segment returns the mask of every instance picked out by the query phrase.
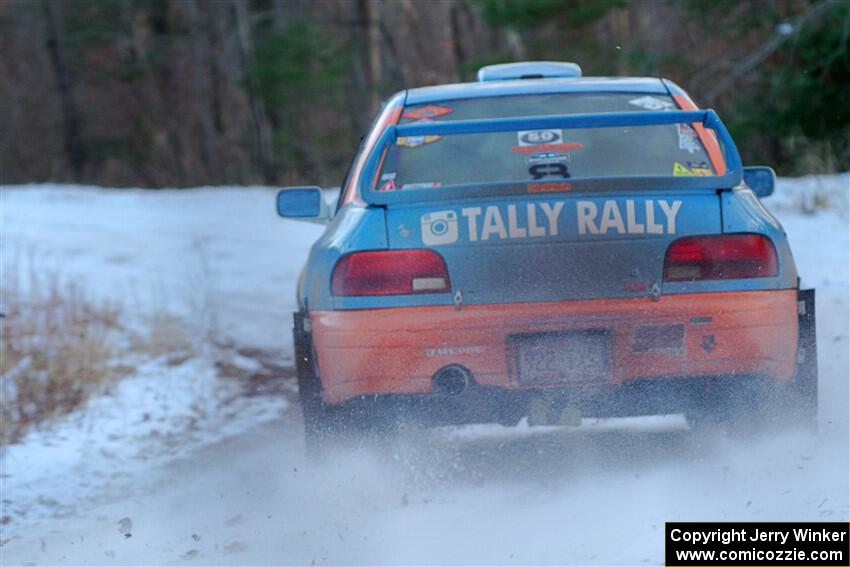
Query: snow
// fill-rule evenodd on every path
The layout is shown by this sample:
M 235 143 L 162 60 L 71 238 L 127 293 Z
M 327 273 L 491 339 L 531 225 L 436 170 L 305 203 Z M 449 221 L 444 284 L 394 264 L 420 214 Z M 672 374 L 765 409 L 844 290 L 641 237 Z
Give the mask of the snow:
M 278 418 L 288 405 L 283 397 L 244 397 L 238 383 L 219 379 L 212 364 L 203 358 L 190 359 L 175 366 L 166 356 L 138 365 L 133 375 L 117 383 L 112 390 L 94 398 L 82 409 L 45 428 L 33 431 L 22 442 L 5 448 L 3 459 L 3 486 L 4 514 L 9 515 L 15 529 L 54 515 L 65 516 L 84 506 L 123 494 L 147 471 L 177 458 L 184 457 L 196 449 L 251 429 L 260 423 Z
M 323 226 L 282 221 L 275 212 L 275 190 L 261 187 L 207 188 L 174 191 L 116 190 L 76 186 L 36 185 L 2 187 L 3 264 L 7 269 L 35 259 L 41 269 L 57 271 L 66 277 L 79 277 L 93 293 L 119 300 L 138 313 L 169 312 L 183 317 L 197 334 L 211 333 L 225 337 L 239 337 L 241 342 L 261 348 L 289 350 L 291 313 L 295 310 L 295 284 L 308 247 L 321 234 Z
M 850 516 L 848 489 L 848 401 L 850 261 L 848 219 L 849 174 L 780 180 L 777 193 L 764 202 L 786 228 L 804 284 L 817 287 L 821 420 L 821 436 L 791 431 L 749 439 L 693 436 L 679 416 L 613 420 L 585 420 L 581 428 L 472 426 L 405 433 L 385 447 L 344 447 L 323 465 L 305 463 L 299 418 L 281 395 L 244 397 L 234 382 L 217 377 L 212 353 L 206 351 L 177 365 L 165 357 L 146 362 L 107 394 L 93 399 L 87 407 L 7 448 L 2 459 L 3 512 L 12 518 L 0 534 L 2 563 L 141 564 L 477 563 L 504 564 L 661 564 L 665 520 L 842 520 Z M 274 191 L 263 188 L 215 188 L 186 191 L 115 190 L 51 185 L 2 188 L 3 270 L 32 259 L 82 280 L 99 295 L 120 299 L 132 318 L 162 310 L 177 314 L 195 333 L 228 345 L 229 365 L 249 373 L 259 370 L 258 361 L 237 347 L 257 347 L 291 362 L 290 324 L 296 276 L 320 226 L 278 220 L 273 211 Z

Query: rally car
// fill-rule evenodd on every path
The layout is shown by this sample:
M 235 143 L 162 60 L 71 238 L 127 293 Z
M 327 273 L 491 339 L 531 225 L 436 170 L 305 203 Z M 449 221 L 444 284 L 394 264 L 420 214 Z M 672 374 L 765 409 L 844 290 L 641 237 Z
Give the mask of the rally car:
M 733 140 L 714 110 L 700 110 L 682 89 L 665 78 L 583 78 L 577 64 L 526 62 L 483 67 L 476 82 L 404 90 L 388 99 L 370 127 L 344 181 L 335 209 L 326 204 L 318 187 L 287 188 L 278 194 L 278 213 L 285 217 L 329 223 L 324 234 L 313 246 L 299 282 L 294 337 L 300 395 L 309 445 L 343 429 L 385 426 L 402 420 L 432 424 L 495 422 L 511 426 L 526 417 L 529 424 L 578 424 L 583 417 L 684 413 L 693 424 L 768 415 L 784 420 L 793 414 L 811 418 L 817 413 L 817 383 L 813 290 L 802 290 L 784 230 L 758 199 L 772 194 L 775 177 L 770 167 L 744 168 Z

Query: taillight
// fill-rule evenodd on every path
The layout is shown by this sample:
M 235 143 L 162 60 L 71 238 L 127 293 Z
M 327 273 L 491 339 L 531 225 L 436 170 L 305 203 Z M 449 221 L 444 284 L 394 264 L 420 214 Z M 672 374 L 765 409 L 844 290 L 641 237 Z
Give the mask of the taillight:
M 722 279 L 734 279 L 760 277 L 769 277 L 777 275 L 777 261 L 775 249 L 769 238 L 756 234 L 729 234 L 725 235 L 699 236 L 683 237 L 673 242 L 667 249 L 664 266 L 664 281 L 684 281 Z
M 339 296 L 362 296 L 431 293 L 450 292 L 451 286 L 446 266 L 442 257 L 436 252 L 425 249 L 378 251 L 357 252 L 344 256 L 337 262 L 332 275 L 332 294 Z

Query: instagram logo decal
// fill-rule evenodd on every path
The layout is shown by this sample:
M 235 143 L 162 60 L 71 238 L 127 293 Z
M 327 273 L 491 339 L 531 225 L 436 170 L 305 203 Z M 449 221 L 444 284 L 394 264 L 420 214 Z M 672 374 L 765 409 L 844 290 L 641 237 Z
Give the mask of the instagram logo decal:
M 458 239 L 458 228 L 457 215 L 455 211 L 439 211 L 425 214 L 421 218 L 422 242 L 427 245 L 439 245 L 455 243 Z

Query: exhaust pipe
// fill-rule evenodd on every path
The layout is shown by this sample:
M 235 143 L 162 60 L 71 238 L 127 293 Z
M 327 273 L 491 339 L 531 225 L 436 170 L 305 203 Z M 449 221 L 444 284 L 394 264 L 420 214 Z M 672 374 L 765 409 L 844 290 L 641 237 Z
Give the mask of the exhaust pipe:
M 433 391 L 436 393 L 451 396 L 456 396 L 462 394 L 467 388 L 472 378 L 471 372 L 467 369 L 459 365 L 453 364 L 444 367 L 437 371 L 432 377 Z

